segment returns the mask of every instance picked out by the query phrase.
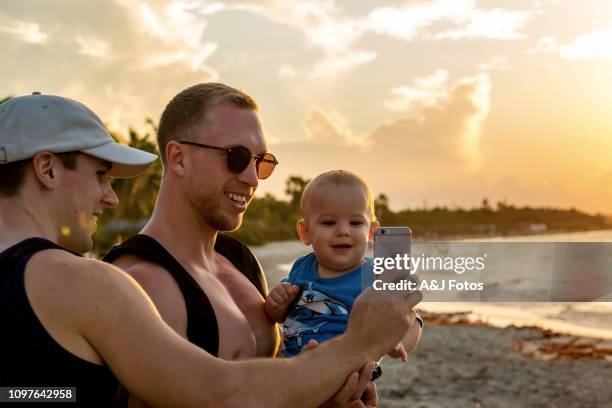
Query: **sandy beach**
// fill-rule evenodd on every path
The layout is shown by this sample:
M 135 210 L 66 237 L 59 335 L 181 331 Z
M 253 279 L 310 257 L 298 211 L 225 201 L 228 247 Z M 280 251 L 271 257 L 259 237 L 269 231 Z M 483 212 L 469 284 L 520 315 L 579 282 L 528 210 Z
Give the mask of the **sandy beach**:
M 451 314 L 429 313 L 420 343 L 405 364 L 389 358 L 383 360 L 383 377 L 378 381 L 379 407 L 612 407 L 612 344 L 609 340 L 595 339 L 579 336 L 551 336 L 540 328 L 493 327 L 476 322 L 470 324 L 462 318 L 460 322 L 449 322 Z M 253 248 L 265 270 L 271 286 L 286 275 L 293 260 L 310 249 L 297 242 L 283 242 Z M 555 342 L 583 345 L 579 347 L 566 347 L 558 353 L 547 352 Z M 605 351 L 597 354 L 588 346 L 599 343 Z M 600 315 L 596 325 L 606 326 Z M 582 317 L 591 316 L 591 311 Z
M 541 334 L 538 329 L 499 328 L 471 326 L 443 326 L 427 324 L 419 345 L 405 364 L 387 358 L 383 363 L 383 376 L 379 381 L 380 407 L 608 407 L 612 406 L 612 361 L 605 360 L 545 361 L 526 356 L 516 349 L 516 343 Z

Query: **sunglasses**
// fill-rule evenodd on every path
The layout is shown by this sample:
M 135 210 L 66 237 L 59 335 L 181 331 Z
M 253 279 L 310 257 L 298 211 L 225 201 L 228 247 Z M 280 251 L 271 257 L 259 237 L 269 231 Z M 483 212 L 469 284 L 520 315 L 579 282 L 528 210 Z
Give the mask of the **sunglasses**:
M 227 168 L 233 173 L 238 174 L 243 172 L 248 166 L 251 160 L 254 159 L 258 178 L 263 180 L 270 176 L 278 162 L 273 154 L 269 153 L 263 153 L 259 155 L 252 155 L 249 149 L 244 146 L 240 145 L 227 148 L 202 144 L 194 142 L 177 140 L 179 143 L 191 145 L 203 148 L 211 149 L 225 152 L 227 155 Z

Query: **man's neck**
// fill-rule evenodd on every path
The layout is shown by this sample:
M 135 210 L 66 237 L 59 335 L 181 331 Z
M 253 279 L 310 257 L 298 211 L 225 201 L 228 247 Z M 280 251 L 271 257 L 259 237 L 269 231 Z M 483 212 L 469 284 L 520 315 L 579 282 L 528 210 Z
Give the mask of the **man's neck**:
M 183 199 L 171 199 L 172 195 L 162 187 L 159 194 L 155 209 L 149 221 L 141 232 L 152 237 L 162 244 L 185 268 L 190 264 L 202 266 L 208 270 L 214 267 L 214 247 L 218 231 L 203 222 L 197 215 L 189 204 Z
M 54 228 L 54 225 L 44 216 L 45 212 L 41 209 L 33 208 L 30 202 L 17 198 L 2 198 L 0 201 L 0 229 L 2 232 L 0 239 L 0 249 L 5 249 L 27 238 L 34 237 L 41 237 L 57 243 L 59 228 Z

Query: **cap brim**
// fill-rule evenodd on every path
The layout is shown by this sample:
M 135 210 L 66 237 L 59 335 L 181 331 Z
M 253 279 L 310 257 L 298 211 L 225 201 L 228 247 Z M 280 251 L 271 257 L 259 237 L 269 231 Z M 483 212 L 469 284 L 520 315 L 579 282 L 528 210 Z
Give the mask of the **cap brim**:
M 136 176 L 144 171 L 151 163 L 157 159 L 157 155 L 114 142 L 111 142 L 98 147 L 82 150 L 82 152 L 97 158 L 111 162 L 112 166 L 108 174 L 110 177 L 124 178 Z

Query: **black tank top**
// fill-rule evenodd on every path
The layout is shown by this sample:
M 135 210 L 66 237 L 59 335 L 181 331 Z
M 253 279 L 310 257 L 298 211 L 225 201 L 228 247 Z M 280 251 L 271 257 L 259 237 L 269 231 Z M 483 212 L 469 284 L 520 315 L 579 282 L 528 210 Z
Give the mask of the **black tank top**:
M 62 347 L 50 336 L 35 314 L 28 300 L 25 289 L 24 274 L 27 262 L 36 252 L 47 249 L 65 249 L 48 240 L 40 238 L 28 238 L 0 253 L 0 386 L 76 387 L 76 403 L 64 403 L 68 406 L 97 407 L 109 407 L 114 405 L 117 380 L 106 365 L 98 365 L 79 358 Z
M 115 247 L 104 257 L 104 261 L 111 262 L 123 255 L 130 254 L 135 255 L 161 266 L 170 273 L 178 285 L 185 301 L 187 313 L 187 339 L 213 355 L 218 356 L 219 338 L 217 320 L 211 304 L 206 294 L 193 278 L 177 260 L 158 242 L 150 236 L 138 234 Z M 263 273 L 260 264 L 249 249 L 239 241 L 226 235 L 218 234 L 214 249 L 229 260 L 240 272 L 244 274 L 265 298 L 267 290 Z

